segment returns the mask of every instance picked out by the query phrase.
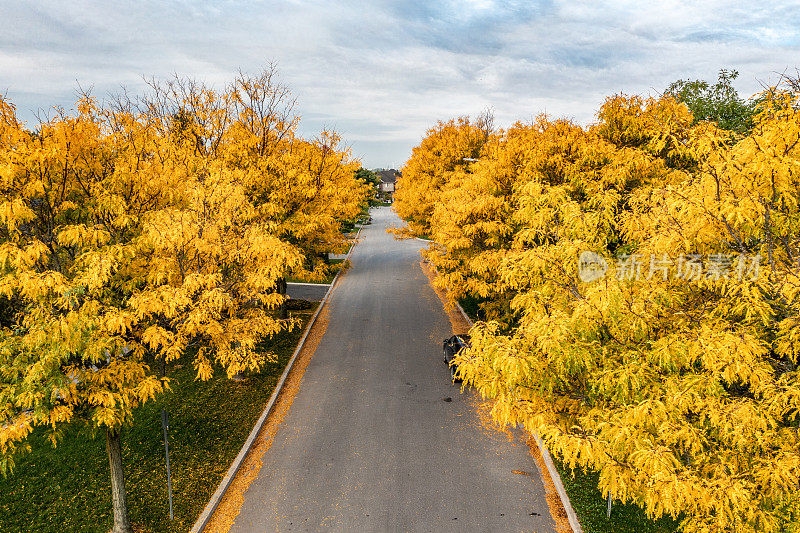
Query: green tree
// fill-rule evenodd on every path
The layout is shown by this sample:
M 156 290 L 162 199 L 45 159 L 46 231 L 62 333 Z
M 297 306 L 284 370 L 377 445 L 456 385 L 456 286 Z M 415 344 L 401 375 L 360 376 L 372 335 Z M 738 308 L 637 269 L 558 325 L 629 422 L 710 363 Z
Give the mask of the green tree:
M 361 167 L 356 171 L 355 175 L 356 179 L 360 180 L 370 185 L 375 186 L 379 186 L 380 180 L 376 174 L 370 170 Z
M 740 134 L 747 134 L 753 128 L 753 116 L 756 110 L 757 102 L 753 100 L 744 100 L 739 95 L 733 84 L 739 74 L 736 70 L 720 69 L 718 76 L 718 81 L 713 85 L 703 80 L 679 80 L 672 83 L 667 87 L 665 93 L 672 96 L 681 102 L 687 105 L 694 118 L 694 124 L 703 121 L 713 121 L 722 129 L 735 131 Z

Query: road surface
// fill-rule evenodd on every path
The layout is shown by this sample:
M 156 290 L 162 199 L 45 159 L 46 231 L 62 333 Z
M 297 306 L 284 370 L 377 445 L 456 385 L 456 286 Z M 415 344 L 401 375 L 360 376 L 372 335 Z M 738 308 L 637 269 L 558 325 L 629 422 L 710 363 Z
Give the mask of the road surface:
M 365 227 L 351 257 L 352 267 L 335 287 L 330 300 L 330 320 L 325 334 L 305 373 L 298 394 L 264 458 L 260 472 L 245 493 L 243 505 L 231 532 L 278 531 L 441 532 L 554 531 L 539 471 L 524 444 L 485 427 L 475 409 L 477 399 L 451 383 L 449 371 L 442 361 L 441 342 L 452 333 L 450 323 L 419 265 L 419 249 L 424 245 L 417 240 L 395 241 L 384 229 L 401 221 L 387 207 L 372 210 L 373 223 Z

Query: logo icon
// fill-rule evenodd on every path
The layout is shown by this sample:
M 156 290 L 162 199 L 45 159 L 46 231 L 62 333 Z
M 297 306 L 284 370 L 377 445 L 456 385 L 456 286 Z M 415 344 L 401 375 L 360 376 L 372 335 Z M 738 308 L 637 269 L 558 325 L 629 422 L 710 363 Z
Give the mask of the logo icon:
M 578 274 L 581 281 L 588 283 L 600 279 L 604 277 L 608 268 L 608 264 L 604 258 L 595 252 L 587 251 L 583 251 L 578 258 Z

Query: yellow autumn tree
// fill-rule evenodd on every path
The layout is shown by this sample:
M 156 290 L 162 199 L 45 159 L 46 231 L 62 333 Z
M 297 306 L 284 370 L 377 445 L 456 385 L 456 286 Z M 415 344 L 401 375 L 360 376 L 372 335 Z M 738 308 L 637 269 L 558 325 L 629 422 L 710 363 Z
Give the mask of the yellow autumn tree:
M 435 267 L 437 274 L 435 282 L 453 301 L 471 298 L 481 303 L 481 315 L 508 324 L 513 320 L 508 305 L 512 294 L 496 273 L 512 242 L 516 227 L 512 217 L 516 201 L 515 190 L 529 175 L 526 156 L 548 123 L 542 116 L 534 125 L 516 124 L 507 131 L 500 131 L 490 137 L 482 148 L 480 160 L 467 164 L 452 172 L 448 181 L 442 186 L 438 201 L 433 210 L 430 233 L 433 241 L 423 255 Z
M 247 193 L 258 207 L 259 216 L 270 225 L 272 233 L 295 248 L 302 256 L 301 262 L 289 266 L 278 278 L 279 292 L 285 293 L 285 277 L 291 274 L 310 281 L 325 279 L 333 267 L 327 261 L 329 253 L 342 253 L 350 244 L 340 230 L 342 223 L 356 218 L 367 201 L 370 191 L 366 184 L 352 178 L 361 164 L 352 159 L 349 150 L 343 148 L 341 136 L 334 131 L 326 130 L 313 139 L 302 139 L 296 134 L 297 119 L 291 114 L 294 102 L 286 88 L 275 81 L 274 67 L 257 76 L 251 77 L 240 75 L 227 90 L 227 99 L 234 103 L 235 121 L 232 126 L 224 157 L 231 166 L 241 170 Z
M 311 280 L 325 278 L 331 267 L 326 262 L 328 253 L 343 253 L 350 244 L 340 229 L 343 222 L 354 219 L 360 212 L 370 192 L 366 185 L 353 179 L 359 164 L 351 159 L 348 151 L 341 148 L 341 137 L 333 131 L 323 131 L 318 138 L 307 140 L 297 140 L 284 152 L 278 155 L 269 170 L 273 181 L 269 183 L 268 201 L 262 204 L 262 208 L 270 212 L 269 217 L 275 224 L 275 230 L 282 239 L 290 243 L 303 253 L 304 262 L 291 273 Z M 259 186 L 266 185 L 263 179 Z
M 507 323 L 479 323 L 472 331 L 472 348 L 458 356 L 459 373 L 494 403 L 493 415 L 504 423 L 520 423 L 542 435 L 552 451 L 568 464 L 600 471 L 600 489 L 617 499 L 636 502 L 652 516 L 682 517 L 685 531 L 785 531 L 798 525 L 797 481 L 800 468 L 798 356 L 798 170 L 798 94 L 778 90 L 768 93 L 751 135 L 744 137 L 706 123 L 693 126 L 688 109 L 669 98 L 612 97 L 602 106 L 597 124 L 589 128 L 543 120 L 536 135 L 529 134 L 525 150 L 501 141 L 497 145 L 522 158 L 514 167 L 510 196 L 491 224 L 507 220 L 511 242 L 482 241 L 493 257 L 480 276 L 504 290 L 518 319 L 509 332 Z M 481 218 L 463 217 L 464 207 L 446 204 L 433 218 L 431 258 L 438 248 L 442 283 L 461 294 L 482 290 L 465 250 L 487 255 L 469 240 Z M 477 164 L 475 173 L 450 182 L 448 197 L 487 206 L 499 198 L 490 182 L 501 155 Z
M 394 195 L 394 209 L 408 224 L 402 233 L 418 236 L 429 236 L 431 229 L 430 219 L 437 204 L 441 202 L 441 189 L 452 177 L 455 172 L 461 172 L 472 163 L 464 159 L 476 159 L 480 157 L 482 148 L 489 138 L 491 130 L 491 121 L 487 115 L 481 120 L 470 121 L 469 117 L 463 117 L 445 122 L 441 121 L 427 132 L 421 144 L 413 149 L 412 156 L 406 163 L 402 170 L 402 176 L 398 181 Z
M 131 261 L 136 257 L 138 225 L 130 215 L 142 206 L 142 200 L 157 203 L 160 199 L 136 194 L 129 198 L 129 209 L 119 206 L 104 185 L 117 182 L 118 178 L 139 178 L 114 163 L 113 141 L 93 100 L 84 97 L 75 116 L 60 113 L 33 132 L 22 129 L 5 101 L 3 131 L 14 140 L 3 147 L 1 222 L 3 229 L 2 257 L 3 273 L 0 284 L 5 295 L 18 297 L 24 306 L 12 327 L 3 329 L 0 341 L 0 418 L 4 421 L 0 433 L 3 471 L 13 466 L 13 457 L 35 425 L 49 426 L 54 443 L 61 425 L 84 413 L 94 426 L 106 429 L 108 455 L 112 473 L 116 531 L 131 530 L 125 514 L 116 511 L 125 508 L 119 428 L 130 421 L 133 407 L 162 391 L 165 384 L 149 372 L 144 350 L 120 329 L 120 314 L 124 308 Z
M 306 269 L 309 241 L 316 253 L 341 250 L 342 240 L 330 230 L 364 198 L 365 186 L 353 177 L 353 165 L 332 134 L 324 134 L 321 141 L 307 141 L 294 134 L 297 119 L 285 105 L 288 91 L 274 84 L 272 69 L 259 76 L 239 78 L 221 92 L 183 78 L 152 86 L 152 94 L 137 100 L 120 98 L 105 107 L 85 96 L 74 114 L 61 112 L 31 132 L 18 123 L 12 105 L 0 101 L 0 229 L 2 261 L 0 288 L 24 309 L 0 335 L 0 465 L 5 473 L 35 426 L 49 426 L 55 444 L 61 425 L 81 417 L 105 431 L 111 472 L 115 532 L 129 531 L 119 429 L 133 422 L 133 409 L 169 387 L 153 366 L 190 356 L 199 380 L 209 379 L 216 363 L 230 375 L 258 370 L 270 356 L 255 349 L 258 341 L 294 324 L 276 312 L 286 297 L 278 289 L 285 274 Z M 245 85 L 256 97 L 239 98 Z

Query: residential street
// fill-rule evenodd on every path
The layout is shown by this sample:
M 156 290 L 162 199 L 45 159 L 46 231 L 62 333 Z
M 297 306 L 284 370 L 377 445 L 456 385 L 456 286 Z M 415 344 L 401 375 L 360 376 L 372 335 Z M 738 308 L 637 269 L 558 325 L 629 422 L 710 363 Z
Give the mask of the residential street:
M 384 230 L 402 222 L 388 207 L 372 210 L 373 223 L 365 228 L 351 258 L 352 267 L 332 291 L 328 329 L 305 373 L 299 392 L 263 460 L 263 467 L 245 494 L 245 500 L 231 532 L 282 531 L 465 531 L 554 531 L 539 471 L 524 443 L 484 426 L 476 411 L 477 397 L 451 384 L 449 371 L 442 361 L 442 340 L 451 334 L 451 326 L 440 302 L 419 266 L 419 251 L 424 244 L 416 240 L 396 241 Z

